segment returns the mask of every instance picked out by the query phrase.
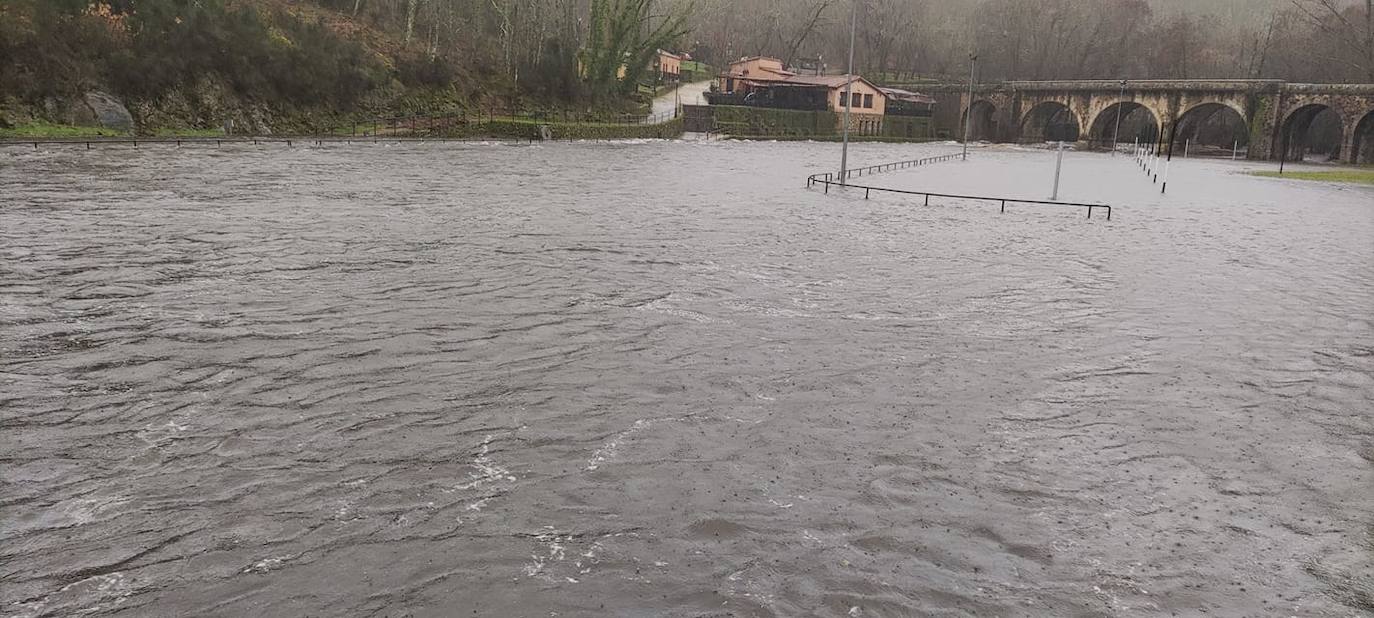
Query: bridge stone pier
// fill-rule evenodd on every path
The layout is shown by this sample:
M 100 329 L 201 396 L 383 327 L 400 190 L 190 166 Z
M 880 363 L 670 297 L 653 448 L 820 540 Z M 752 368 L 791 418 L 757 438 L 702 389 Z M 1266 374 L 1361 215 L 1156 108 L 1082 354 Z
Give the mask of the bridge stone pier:
M 1121 121 L 1120 142 L 1128 144 L 1139 138 L 1167 149 L 1171 139 L 1178 148 L 1219 119 L 1237 128 L 1235 140 L 1248 147 L 1248 158 L 1277 160 L 1286 147 L 1288 160 L 1301 158 L 1314 138 L 1309 134 L 1320 115 L 1331 125 L 1329 110 L 1339 122 L 1340 142 L 1332 157 L 1348 163 L 1374 163 L 1374 84 L 1300 84 L 1271 80 L 1157 80 L 1127 81 L 1123 96 L 1121 81 L 1097 80 L 1090 81 L 1010 82 L 975 86 L 971 106 L 967 85 L 944 84 L 919 87 L 938 98 L 942 126 L 957 126 L 961 139 L 966 121 L 971 118 L 973 140 L 1028 143 L 1065 140 L 1092 147 L 1110 147 Z M 958 117 L 948 117 L 956 109 Z

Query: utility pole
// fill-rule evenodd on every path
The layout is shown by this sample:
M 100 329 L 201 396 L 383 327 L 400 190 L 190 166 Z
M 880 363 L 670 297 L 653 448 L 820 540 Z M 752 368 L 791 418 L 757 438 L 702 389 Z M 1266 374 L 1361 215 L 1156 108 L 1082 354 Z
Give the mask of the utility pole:
M 1124 107 L 1124 94 L 1127 84 L 1127 80 L 1121 80 L 1121 90 L 1118 103 L 1118 112 L 1117 116 L 1113 142 L 1112 156 L 1116 157 L 1119 138 L 1119 133 Z
M 1279 175 L 1282 176 L 1285 170 L 1286 160 L 1288 152 L 1289 141 L 1288 140 L 1289 133 L 1286 126 L 1281 129 L 1280 150 L 1280 158 Z
M 1171 165 L 1174 143 L 1176 139 L 1178 130 L 1178 121 L 1174 120 L 1169 139 L 1169 145 L 1165 162 L 1165 166 L 1164 181 L 1161 187 L 1161 193 L 1166 193 L 1169 177 L 1169 172 Z
M 1064 142 L 1060 141 L 1058 144 L 1058 150 L 1052 195 L 1050 199 L 1053 201 L 1057 201 L 1060 184 L 1060 178 L 1062 170 L 1063 157 L 1064 153 Z
M 854 81 L 854 63 L 855 43 L 857 27 L 857 12 L 859 0 L 853 0 L 851 15 L 851 32 L 848 63 L 847 81 L 843 95 L 844 117 L 842 155 L 840 174 L 840 182 L 842 186 L 847 185 L 847 164 L 851 118 L 852 98 L 852 85 Z
M 977 56 L 974 52 L 969 54 L 970 62 L 969 87 L 967 108 L 965 133 L 963 143 L 963 152 L 962 159 L 966 162 L 968 153 L 968 145 L 971 133 L 971 128 L 973 120 L 973 111 L 974 85 L 975 71 Z

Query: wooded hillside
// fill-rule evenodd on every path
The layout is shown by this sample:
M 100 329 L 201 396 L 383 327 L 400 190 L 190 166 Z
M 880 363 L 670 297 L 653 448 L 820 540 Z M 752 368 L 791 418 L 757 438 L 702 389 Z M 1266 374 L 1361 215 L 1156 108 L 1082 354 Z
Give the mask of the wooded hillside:
M 856 65 L 865 75 L 967 79 L 969 53 L 978 53 L 982 80 L 1268 78 L 1318 82 L 1374 82 L 1374 0 L 674 0 L 695 3 L 694 38 L 698 54 L 713 62 L 744 55 L 773 55 L 787 60 L 821 57 L 831 70 L 843 70 L 848 46 L 851 7 L 858 5 Z
M 671 47 L 683 31 L 681 15 L 644 19 L 652 8 L 650 0 L 267 0 L 0 0 L 0 93 L 0 123 L 37 119 L 59 122 L 72 119 L 75 99 L 95 89 L 125 100 L 139 125 L 184 125 L 190 128 L 215 128 L 228 118 L 255 129 L 321 130 L 345 116 L 526 108 L 626 110 L 638 103 L 634 85 L 656 46 Z M 621 57 L 634 59 L 628 80 L 615 80 Z M 588 35 L 600 36 L 588 50 L 585 45 Z

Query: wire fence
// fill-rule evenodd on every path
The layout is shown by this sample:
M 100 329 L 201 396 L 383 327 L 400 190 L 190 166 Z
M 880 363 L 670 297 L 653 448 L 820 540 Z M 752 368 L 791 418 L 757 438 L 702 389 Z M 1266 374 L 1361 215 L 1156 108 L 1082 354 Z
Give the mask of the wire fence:
M 1000 203 L 1000 212 L 1005 213 L 1008 204 L 1043 205 L 1085 208 L 1087 212 L 1087 218 L 1091 219 L 1095 210 L 1102 209 L 1106 210 L 1106 219 L 1110 221 L 1112 217 L 1112 209 L 1111 205 L 983 196 L 961 195 L 897 189 L 853 184 L 847 181 L 853 177 L 937 163 L 962 158 L 962 154 L 950 154 L 913 160 L 888 163 L 848 170 L 844 174 L 842 179 L 836 179 L 840 174 L 832 172 L 813 174 L 807 178 L 807 188 L 810 189 L 818 185 L 823 186 L 828 195 L 831 186 L 864 191 L 864 199 L 869 199 L 872 192 L 924 196 L 924 205 L 929 206 L 931 197 L 992 202 Z
M 80 145 L 90 150 L 96 145 L 126 144 L 136 148 L 141 144 L 207 145 L 250 144 L 256 145 L 282 143 L 289 147 L 298 144 L 323 145 L 329 143 L 391 141 L 484 141 L 529 142 L 532 138 L 505 136 L 485 136 L 480 133 L 486 125 L 498 122 L 512 122 L 539 125 L 658 126 L 680 117 L 679 108 L 654 114 L 612 114 L 572 111 L 536 111 L 532 112 L 427 114 L 382 117 L 352 122 L 319 134 L 282 134 L 276 135 L 232 134 L 213 136 L 85 136 L 63 137 L 20 137 L 0 138 L 0 146 Z M 540 134 L 543 141 L 555 139 L 552 132 L 546 131 Z
M 130 138 L 110 137 L 34 138 L 0 138 L 0 147 L 18 147 L 38 149 L 43 146 L 64 146 L 88 150 L 106 146 L 128 146 L 135 149 L 145 146 L 168 146 L 176 148 L 197 146 L 206 147 L 243 146 L 267 146 L 278 145 L 286 148 L 354 144 L 445 143 L 492 143 L 529 144 L 551 141 L 613 141 L 615 138 L 554 138 L 546 139 L 531 137 L 446 137 L 380 136 L 376 135 L 352 137 L 346 136 L 299 137 L 185 137 L 181 138 L 165 137 Z
M 330 132 L 334 135 L 362 136 L 410 134 L 448 134 L 468 128 L 499 122 L 542 124 L 583 124 L 628 126 L 661 124 L 673 120 L 679 116 L 679 110 L 675 109 L 653 114 L 610 114 L 572 110 L 546 110 L 473 113 L 425 114 L 380 117 L 352 122 Z

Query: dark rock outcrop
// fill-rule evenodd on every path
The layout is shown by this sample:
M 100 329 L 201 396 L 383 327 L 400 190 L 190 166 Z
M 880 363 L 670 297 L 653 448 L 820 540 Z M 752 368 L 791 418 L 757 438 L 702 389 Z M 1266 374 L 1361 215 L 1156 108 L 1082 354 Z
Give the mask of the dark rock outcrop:
M 105 128 L 122 131 L 131 131 L 134 127 L 133 117 L 127 108 L 116 98 L 108 94 L 97 91 L 92 91 L 85 94 L 85 103 L 94 115 L 96 123 Z

